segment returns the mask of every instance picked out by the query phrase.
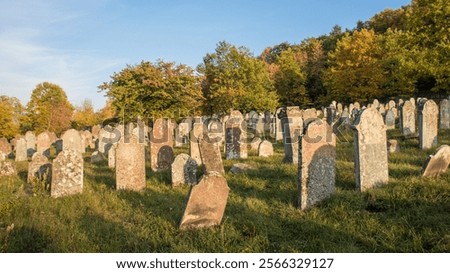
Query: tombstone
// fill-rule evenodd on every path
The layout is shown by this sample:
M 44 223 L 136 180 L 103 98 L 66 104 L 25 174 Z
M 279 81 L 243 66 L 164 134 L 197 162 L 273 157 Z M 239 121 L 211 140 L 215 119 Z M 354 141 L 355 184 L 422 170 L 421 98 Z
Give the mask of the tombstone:
M 308 109 L 304 110 L 302 116 L 304 123 L 305 126 L 307 122 L 311 120 L 315 120 L 317 117 L 317 113 L 316 109 L 312 108 Z
M 122 142 L 118 143 L 115 152 L 116 187 L 117 191 L 123 189 L 137 191 L 144 189 L 146 187 L 145 168 L 145 145 L 138 143 L 137 139 L 128 143 Z
M 69 129 L 63 133 L 62 137 L 61 137 L 63 145 L 63 150 L 69 149 L 73 149 L 79 152 L 79 153 L 83 153 L 84 152 L 84 148 L 82 144 L 82 138 L 80 134 L 77 130 L 73 129 Z
M 378 100 L 376 99 L 374 99 L 372 104 L 372 108 L 373 107 L 378 110 L 378 109 L 380 106 L 380 104 Z
M 91 131 L 93 139 L 98 139 L 99 137 L 99 133 L 101 129 L 101 126 L 99 125 L 94 125 L 91 129 Z
M 336 107 L 336 112 L 337 116 L 338 116 L 340 117 L 343 111 L 343 105 L 340 103 L 338 103 Z
M 191 127 L 191 123 L 190 123 L 184 121 L 180 123 L 179 123 L 175 130 L 175 147 L 180 147 L 184 144 L 186 144 L 189 138 L 189 134 Z
M 371 188 L 380 186 L 387 183 L 389 179 L 388 170 L 387 142 L 386 137 L 386 128 L 382 117 L 376 109 L 372 108 L 366 108 L 358 115 L 354 123 L 353 128 L 355 130 L 354 137 L 355 159 L 355 168 L 356 186 L 361 191 L 365 191 Z
M 28 169 L 27 182 L 31 185 L 36 185 L 40 183 L 44 183 L 44 187 L 46 190 L 50 186 L 51 178 L 51 163 L 49 162 L 47 157 L 42 154 L 36 152 L 32 157 L 32 159 L 29 164 Z
M 16 168 L 14 162 L 10 161 L 0 161 L 0 177 L 5 176 L 9 176 L 16 175 L 17 173 Z
M 190 133 L 189 142 L 190 143 L 189 150 L 189 154 L 192 159 L 196 161 L 197 165 L 201 165 L 202 163 L 199 146 L 198 140 L 199 142 L 199 140 L 207 129 L 205 127 L 203 123 L 194 123 L 192 129 Z
M 95 151 L 91 154 L 90 159 L 90 163 L 98 163 L 104 161 L 105 159 L 103 155 L 103 154 L 98 151 Z
M 121 141 L 123 141 L 122 134 L 123 133 L 119 127 L 115 128 L 109 125 L 108 125 L 103 128 L 100 129 L 98 138 L 97 143 L 97 147 L 98 151 L 105 155 L 107 155 L 112 145 Z
M 450 146 L 446 145 L 441 145 L 433 156 L 431 154 L 425 163 L 423 168 L 422 169 L 422 176 L 432 177 L 436 178 L 447 171 L 448 167 L 450 163 Z
M 80 134 L 82 138 L 82 146 L 83 152 L 85 152 L 87 147 L 92 147 L 92 135 L 90 131 L 86 130 L 82 131 L 81 130 Z
M 224 140 L 224 136 L 223 125 L 220 121 L 219 119 L 215 118 L 209 120 L 207 126 L 207 132 L 209 139 L 220 146 L 223 145 Z
M 388 130 L 395 129 L 395 116 L 393 111 L 391 110 L 393 109 L 389 109 L 386 113 L 385 118 L 386 129 Z
M 3 152 L 7 158 L 12 151 L 12 149 L 11 145 L 6 138 L 0 138 L 0 151 Z
M 282 124 L 283 131 L 284 149 L 285 154 L 284 161 L 287 163 L 298 164 L 298 143 L 299 137 L 303 129 L 303 121 L 299 107 L 286 107 L 283 111 L 279 113 Z
M 171 166 L 172 180 L 172 186 L 175 187 L 184 184 L 189 184 L 194 185 L 197 181 L 196 174 L 197 168 L 197 164 L 195 160 L 193 160 L 188 154 L 182 153 L 175 157 L 174 161 Z
M 273 125 L 275 133 L 275 137 L 276 141 L 283 140 L 283 133 L 281 120 L 279 116 L 279 114 L 282 110 L 282 108 L 281 108 L 277 110 L 275 115 L 274 118 Z
M 17 139 L 16 143 L 15 160 L 16 162 L 23 161 L 27 161 L 27 143 L 25 139 L 26 138 L 21 137 Z
M 326 113 L 327 113 L 326 117 L 327 123 L 331 126 L 333 126 L 336 120 L 336 110 L 331 104 L 330 106 L 326 108 Z
M 438 142 L 437 140 L 438 130 L 438 118 L 439 112 L 437 104 L 432 100 L 422 99 L 419 103 L 418 113 L 419 115 L 419 148 L 423 150 L 425 149 L 429 149 L 433 147 L 437 146 Z
M 222 157 L 218 143 L 213 140 L 206 135 L 203 135 L 203 137 L 199 139 L 199 144 L 201 159 L 203 163 L 204 174 L 217 173 L 223 176 L 225 173 L 222 161 Z
M 265 130 L 265 119 L 264 114 L 259 114 L 257 121 L 255 125 L 255 135 L 258 136 L 264 136 Z
M 40 133 L 37 137 L 37 152 L 44 155 L 48 157 L 50 156 L 50 147 L 52 143 L 48 132 L 42 132 L 44 133 Z
M 390 153 L 395 153 L 400 151 L 400 147 L 397 140 L 393 139 L 389 139 L 391 140 L 388 140 L 387 146 L 389 154 Z
M 274 152 L 274 151 L 272 143 L 266 140 L 265 140 L 261 142 L 258 148 L 258 156 L 261 157 L 268 157 L 273 156 Z
M 450 100 L 448 99 L 443 99 L 440 103 L 440 129 L 450 129 Z
M 299 208 L 304 210 L 309 208 L 329 197 L 335 192 L 336 166 L 336 138 L 332 131 L 331 126 L 319 119 L 314 120 L 306 126 L 301 138 L 299 150 L 298 179 L 299 198 L 298 200 Z
M 225 137 L 226 141 L 225 146 L 225 153 L 226 159 L 232 159 L 247 158 L 247 144 L 246 123 L 243 118 L 242 114 L 237 110 L 231 112 L 230 116 L 226 123 Z
M 173 132 L 172 123 L 167 119 L 156 119 L 154 123 L 152 131 L 150 134 L 150 158 L 151 168 L 154 172 L 166 170 L 170 170 L 174 158 L 173 153 Z
M 390 100 L 388 103 L 388 109 L 391 109 L 396 107 L 396 104 L 394 100 Z
M 400 115 L 401 122 L 400 123 L 401 130 L 403 135 L 406 136 L 410 135 L 415 134 L 416 130 L 415 115 L 415 109 L 411 103 L 410 101 L 406 101 L 402 106 L 401 108 Z
M 227 202 L 229 192 L 229 188 L 227 182 L 223 176 L 217 173 L 206 173 L 201 179 L 197 185 L 192 186 L 191 190 L 189 193 L 188 199 L 180 225 L 180 230 L 192 229 L 215 226 L 221 223 Z
M 37 141 L 36 137 L 34 133 L 30 131 L 27 131 L 25 135 L 26 144 L 27 148 L 27 156 L 32 157 L 33 155 L 36 151 L 36 141 Z
M 116 162 L 116 149 L 118 144 L 116 143 L 112 145 L 108 153 L 108 167 L 111 168 L 115 168 Z
M 262 142 L 261 138 L 257 137 L 256 137 L 252 139 L 250 143 L 251 150 L 253 150 L 257 151 L 261 142 Z
M 81 153 L 77 150 L 68 148 L 59 153 L 57 157 L 53 160 L 52 169 L 51 196 L 55 198 L 71 195 L 83 192 L 83 176 L 84 162 Z

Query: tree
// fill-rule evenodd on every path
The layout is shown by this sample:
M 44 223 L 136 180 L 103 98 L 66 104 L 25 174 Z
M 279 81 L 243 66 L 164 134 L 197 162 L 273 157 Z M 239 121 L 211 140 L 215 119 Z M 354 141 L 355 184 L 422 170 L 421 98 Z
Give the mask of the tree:
M 31 129 L 38 133 L 47 130 L 59 134 L 65 130 L 70 128 L 73 110 L 73 107 L 68 100 L 66 94 L 62 88 L 55 84 L 47 82 L 39 83 L 32 92 L 31 98 L 27 106 L 27 114 Z
M 94 108 L 91 101 L 87 99 L 86 99 L 82 102 L 81 106 L 75 108 L 75 111 L 73 115 L 72 122 L 72 127 L 77 129 L 80 130 L 90 126 L 96 125 L 98 122 L 97 117 L 95 113 Z
M 305 55 L 300 51 L 289 48 L 281 52 L 276 61 L 279 68 L 274 77 L 275 81 L 275 87 L 281 103 L 285 105 L 291 105 L 308 106 L 311 102 L 307 94 L 305 86 L 306 80 L 306 76 L 302 70 L 305 62 Z
M 366 101 L 376 98 L 380 98 L 382 94 L 381 87 L 383 83 L 384 79 L 382 66 L 380 60 L 381 53 L 377 37 L 373 30 L 362 29 L 362 30 L 353 32 L 351 35 L 347 33 L 337 42 L 337 46 L 335 50 L 329 54 L 330 67 L 326 70 L 326 84 L 333 99 L 344 101 Z
M 224 113 L 232 109 L 240 110 L 246 112 L 253 110 L 260 111 L 276 109 L 277 103 L 277 96 L 267 70 L 263 61 L 256 58 L 251 54 L 247 48 L 233 46 L 223 41 L 219 42 L 214 53 L 208 53 L 203 59 L 203 63 L 198 67 L 198 71 L 205 77 L 202 83 L 202 89 L 205 100 L 204 111 L 210 114 L 215 113 Z
M 22 120 L 24 108 L 18 99 L 14 97 L 10 97 L 2 95 L 0 98 L 0 138 L 3 137 L 10 139 L 14 137 L 20 133 L 20 125 Z
M 416 88 L 418 92 L 425 94 L 431 91 L 436 92 L 447 93 L 450 88 L 450 33 L 449 29 L 450 7 L 448 0 L 413 0 L 410 6 L 407 10 L 407 32 L 405 48 L 409 54 L 410 66 L 414 69 L 413 74 L 416 75 Z
M 147 61 L 143 61 L 137 65 L 129 65 L 118 73 L 114 73 L 111 77 L 111 81 L 103 83 L 99 88 L 106 93 L 111 102 L 114 109 L 118 116 L 124 118 L 125 122 L 134 121 L 138 118 L 161 117 L 175 118 L 195 114 L 196 109 L 200 107 L 203 101 L 198 76 L 195 75 L 193 69 L 185 65 L 160 61 L 153 63 Z
M 368 21 L 364 22 L 359 21 L 357 25 L 357 30 L 366 29 L 372 29 L 377 34 L 384 34 L 389 28 L 393 31 L 398 31 L 402 30 L 402 31 L 406 29 L 406 11 L 408 7 L 403 7 L 394 10 L 392 9 L 386 9 L 376 14 L 370 19 Z

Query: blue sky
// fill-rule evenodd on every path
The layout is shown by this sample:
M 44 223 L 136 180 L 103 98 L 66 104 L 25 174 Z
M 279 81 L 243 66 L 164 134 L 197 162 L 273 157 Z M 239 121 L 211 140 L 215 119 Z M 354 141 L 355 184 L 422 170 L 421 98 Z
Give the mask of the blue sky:
M 70 101 L 75 105 L 79 105 L 83 99 L 91 99 L 96 109 L 103 107 L 105 102 L 104 93 L 98 93 L 97 86 L 108 80 L 113 73 L 121 70 L 128 64 L 138 64 L 141 60 L 152 61 L 159 59 L 190 65 L 195 68 L 202 60 L 206 53 L 213 52 L 218 42 L 224 40 L 232 44 L 249 48 L 255 55 L 259 55 L 265 47 L 275 45 L 282 42 L 297 43 L 307 38 L 329 33 L 334 25 L 340 25 L 343 29 L 355 27 L 357 20 L 367 20 L 375 14 L 387 8 L 397 8 L 409 4 L 410 0 L 288 0 L 257 1 L 233 0 L 229 1 L 197 0 L 186 1 L 142 0 L 127 1 L 111 0 L 60 0 L 50 1 L 28 0 L 0 0 L 0 95 L 16 96 L 25 105 L 28 101 L 32 91 L 37 84 L 46 81 L 60 85 L 66 92 Z

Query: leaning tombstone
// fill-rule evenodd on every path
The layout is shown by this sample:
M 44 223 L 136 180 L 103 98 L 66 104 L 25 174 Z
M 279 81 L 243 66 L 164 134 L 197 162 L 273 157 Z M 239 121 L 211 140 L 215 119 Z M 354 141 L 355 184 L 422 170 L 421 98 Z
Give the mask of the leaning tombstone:
M 433 100 L 421 99 L 419 102 L 419 106 L 418 110 L 419 116 L 419 146 L 422 150 L 431 148 L 437 146 L 438 142 L 437 138 L 438 134 L 438 115 L 439 113 L 437 104 Z
M 386 128 L 382 116 L 375 108 L 369 107 L 360 112 L 353 125 L 354 133 L 355 163 L 355 168 L 356 186 L 361 191 L 365 191 L 371 188 L 381 186 L 387 183 L 389 179 L 388 168 L 387 143 L 386 136 Z
M 54 160 L 52 166 L 51 196 L 56 198 L 75 194 L 82 193 L 83 189 L 83 176 L 84 162 L 81 153 L 77 150 L 68 148 L 62 151 Z
M 423 168 L 422 169 L 422 176 L 432 177 L 436 178 L 447 171 L 448 167 L 450 163 L 450 146 L 446 145 L 441 145 L 438 149 L 434 155 L 430 155 L 428 159 L 425 163 Z
M 301 137 L 299 152 L 298 181 L 299 197 L 298 202 L 300 209 L 304 210 L 309 208 L 329 197 L 335 192 L 336 166 L 336 138 L 330 126 L 325 122 L 318 118 L 307 125 Z

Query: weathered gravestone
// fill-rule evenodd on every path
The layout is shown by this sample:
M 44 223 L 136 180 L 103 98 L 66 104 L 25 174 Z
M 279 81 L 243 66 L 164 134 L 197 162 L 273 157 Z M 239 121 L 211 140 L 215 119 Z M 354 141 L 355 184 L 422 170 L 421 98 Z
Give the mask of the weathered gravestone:
M 206 129 L 205 125 L 202 123 L 194 123 L 192 127 L 192 129 L 190 133 L 189 142 L 190 146 L 189 147 L 189 154 L 192 159 L 196 161 L 197 165 L 201 165 L 202 163 L 199 146 L 199 140 L 202 136 Z
M 401 107 L 400 116 L 401 121 L 400 124 L 401 130 L 403 135 L 406 136 L 411 135 L 416 133 L 415 111 L 415 107 L 412 105 L 410 101 L 405 101 Z
M 16 168 L 14 162 L 10 161 L 0 161 L 0 177 L 3 176 L 7 176 L 16 175 L 17 173 Z
M 220 146 L 223 145 L 224 139 L 223 123 L 217 118 L 213 118 L 208 121 L 207 126 L 207 133 L 210 140 Z
M 27 144 L 25 138 L 21 137 L 16 140 L 15 159 L 16 162 L 23 161 L 27 161 Z
M 425 163 L 423 168 L 422 169 L 422 176 L 425 176 L 437 178 L 437 177 L 446 172 L 450 163 L 450 146 L 446 145 L 441 145 L 438 149 L 434 155 L 430 155 L 428 159 Z
M 36 141 L 37 141 L 36 137 L 34 133 L 30 131 L 27 131 L 25 135 L 26 144 L 27 148 L 27 156 L 32 157 L 33 155 L 36 151 Z
M 251 150 L 253 150 L 257 151 L 261 142 L 262 142 L 261 138 L 257 137 L 256 137 L 252 139 L 250 143 Z
M 8 157 L 12 151 L 12 149 L 11 145 L 6 138 L 0 138 L 0 151 L 1 151 Z
M 263 157 L 268 157 L 273 156 L 274 152 L 273 146 L 272 143 L 266 140 L 265 140 L 261 142 L 258 148 L 258 156 Z
M 52 143 L 50 136 L 48 132 L 42 132 L 44 133 L 40 133 L 37 137 L 37 152 L 44 155 L 48 157 L 50 156 L 50 147 Z
M 236 110 L 231 112 L 228 120 L 226 122 L 225 137 L 226 141 L 225 146 L 225 153 L 226 159 L 230 159 L 247 158 L 248 155 L 247 150 L 247 143 L 246 124 L 241 113 Z
M 138 143 L 136 138 L 128 143 L 121 142 L 117 144 L 117 148 L 115 150 L 115 154 L 116 188 L 118 190 L 122 189 L 138 191 L 143 189 L 146 187 L 145 170 L 145 145 Z
M 56 198 L 75 194 L 82 193 L 83 189 L 83 177 L 84 163 L 82 155 L 79 151 L 72 149 L 67 149 L 60 152 L 53 162 L 52 169 L 51 196 Z
M 282 110 L 279 114 L 282 124 L 283 132 L 284 150 L 285 154 L 284 161 L 287 163 L 291 163 L 298 164 L 298 149 L 299 137 L 303 129 L 303 123 L 302 114 L 299 107 L 288 107 Z
M 391 108 L 386 112 L 385 116 L 385 120 L 386 128 L 388 130 L 395 129 L 395 115 Z
M 200 140 L 199 138 L 199 143 L 200 153 L 203 164 L 204 174 L 213 173 L 218 173 L 222 175 L 225 173 L 222 160 L 219 144 L 213 140 L 215 139 L 210 138 L 206 135 L 202 135 L 204 136 Z
M 194 185 L 197 181 L 196 173 L 197 169 L 197 165 L 196 161 L 191 158 L 191 157 L 183 152 L 175 157 L 174 161 L 171 166 L 172 180 L 172 186 L 175 187 L 184 184 L 189 184 Z
M 116 143 L 112 145 L 108 153 L 108 167 L 111 168 L 115 168 L 116 162 L 116 155 L 117 143 Z
M 169 119 L 161 119 L 163 118 L 155 120 L 152 131 L 150 134 L 150 157 L 151 169 L 156 172 L 166 170 L 170 170 L 172 164 L 174 159 L 173 150 L 173 129 L 172 124 Z
M 309 109 L 304 110 L 302 114 L 302 117 L 305 124 L 308 122 L 317 118 L 317 110 L 313 108 L 309 108 Z
M 184 144 L 186 144 L 189 138 L 189 133 L 191 129 L 191 121 L 190 119 L 186 119 L 182 121 L 184 122 L 179 123 L 175 130 L 175 145 L 176 147 L 180 147 Z
M 28 168 L 27 182 L 31 185 L 35 186 L 43 182 L 44 189 L 48 189 L 50 185 L 51 181 L 51 164 L 46 156 L 37 152 L 32 156 L 32 160 L 29 165 Z
M 419 148 L 423 150 L 425 149 L 429 149 L 433 147 L 437 146 L 438 142 L 437 138 L 438 132 L 438 116 L 439 112 L 437 104 L 432 100 L 422 99 L 419 103 L 419 109 L 418 107 L 419 117 Z
M 389 154 L 390 153 L 395 153 L 400 151 L 400 147 L 397 140 L 393 139 L 389 139 L 391 140 L 388 140 L 387 146 Z
M 361 191 L 365 191 L 371 188 L 380 186 L 387 183 L 389 179 L 388 168 L 387 143 L 386 136 L 386 128 L 382 117 L 376 109 L 370 107 L 363 110 L 357 117 L 352 128 L 355 130 L 354 137 L 355 159 L 355 175 L 357 188 Z
M 443 99 L 440 103 L 440 129 L 450 129 L 450 100 L 448 99 Z
M 79 153 L 83 153 L 84 151 L 83 143 L 82 142 L 82 138 L 80 134 L 77 130 L 73 129 L 68 129 L 70 130 L 65 131 L 61 138 L 62 139 L 63 149 L 64 150 L 68 149 L 72 149 L 79 152 Z
M 198 184 L 192 187 L 188 198 L 187 203 L 180 225 L 180 229 L 191 229 L 215 226 L 220 225 L 225 209 L 229 192 L 229 188 L 225 179 L 223 176 L 217 173 L 212 173 L 208 174 L 205 174 L 201 179 Z
M 299 150 L 298 181 L 299 197 L 298 202 L 300 209 L 304 210 L 309 208 L 329 197 L 335 192 L 336 164 L 336 138 L 332 131 L 331 127 L 320 119 L 316 119 L 307 125 L 302 135 Z

